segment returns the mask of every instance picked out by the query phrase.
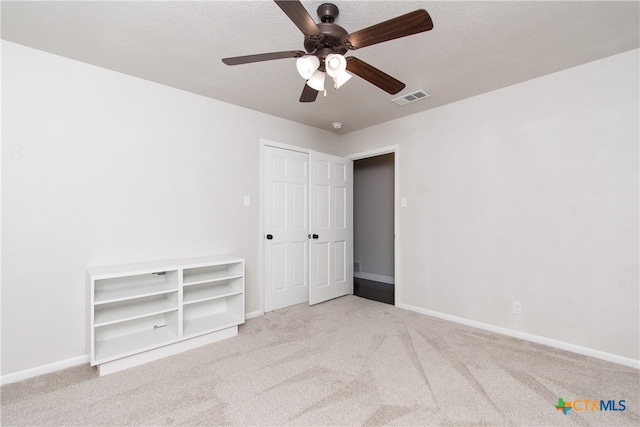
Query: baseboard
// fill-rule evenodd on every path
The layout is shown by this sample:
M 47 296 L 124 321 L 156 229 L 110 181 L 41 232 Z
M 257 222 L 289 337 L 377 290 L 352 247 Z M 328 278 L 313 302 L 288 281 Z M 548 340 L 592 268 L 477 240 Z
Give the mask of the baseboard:
M 255 312 L 250 312 L 245 314 L 245 319 L 250 319 L 258 317 L 263 315 L 265 314 L 261 311 L 253 311 Z
M 406 304 L 396 303 L 396 307 L 445 320 L 481 329 L 532 342 L 587 356 L 638 369 L 640 369 L 640 360 L 633 359 L 565 342 L 527 333 L 459 317 L 418 307 Z
M 89 354 L 80 356 L 29 369 L 1 376 L 0 379 L 0 384 L 4 385 L 20 381 L 41 375 L 51 373 L 68 368 L 84 364 L 88 364 L 91 360 Z
M 395 278 L 393 277 L 363 272 L 354 272 L 354 278 L 358 278 L 368 280 L 384 283 L 391 284 L 395 284 Z

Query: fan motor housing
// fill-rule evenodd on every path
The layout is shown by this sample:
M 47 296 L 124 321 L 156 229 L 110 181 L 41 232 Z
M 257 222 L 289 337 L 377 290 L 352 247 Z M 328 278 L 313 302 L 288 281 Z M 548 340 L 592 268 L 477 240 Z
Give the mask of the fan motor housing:
M 313 40 L 309 38 L 305 38 L 304 42 L 304 46 L 307 52 L 311 52 L 325 48 L 330 48 L 333 52 L 343 54 L 347 52 L 347 48 L 343 46 L 341 39 L 349 34 L 347 31 L 339 25 L 331 23 L 318 23 L 317 25 L 322 35 L 321 40 Z

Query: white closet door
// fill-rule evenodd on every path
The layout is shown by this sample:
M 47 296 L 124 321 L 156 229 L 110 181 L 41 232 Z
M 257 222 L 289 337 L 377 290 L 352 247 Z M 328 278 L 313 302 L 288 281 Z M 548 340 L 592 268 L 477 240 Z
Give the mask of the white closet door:
M 265 247 L 265 312 L 308 301 L 309 294 L 308 284 L 309 276 L 309 239 L 308 235 L 309 201 L 309 154 L 270 147 L 264 147 L 263 179 Z
M 353 201 L 352 197 L 353 185 L 353 164 L 351 160 L 340 157 L 312 151 L 309 158 L 310 170 L 310 228 L 311 237 L 309 247 L 310 258 L 309 267 L 309 304 L 314 304 L 345 295 L 353 293 Z

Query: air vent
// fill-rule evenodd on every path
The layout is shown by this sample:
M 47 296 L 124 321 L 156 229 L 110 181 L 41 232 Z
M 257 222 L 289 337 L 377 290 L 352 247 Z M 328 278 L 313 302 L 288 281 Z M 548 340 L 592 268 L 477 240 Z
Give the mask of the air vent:
M 431 96 L 431 95 L 423 90 L 420 90 L 413 92 L 391 100 L 398 105 L 405 105 L 416 101 L 421 99 L 425 99 Z

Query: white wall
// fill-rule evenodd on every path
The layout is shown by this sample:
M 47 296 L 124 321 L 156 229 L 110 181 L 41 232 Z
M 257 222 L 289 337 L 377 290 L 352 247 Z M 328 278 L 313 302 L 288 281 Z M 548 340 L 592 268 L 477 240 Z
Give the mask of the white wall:
M 87 297 L 84 270 L 90 266 L 229 252 L 247 258 L 247 312 L 259 311 L 259 142 L 260 138 L 336 153 L 346 145 L 345 155 L 399 143 L 400 197 L 408 197 L 409 207 L 399 210 L 399 268 L 396 273 L 399 303 L 524 332 L 639 360 L 638 195 L 638 51 L 633 51 L 351 134 L 338 137 L 333 134 L 2 41 L 2 375 L 87 355 Z M 511 314 L 512 300 L 523 302 L 523 316 Z M 251 195 L 252 207 L 242 207 L 243 195 Z M 14 144 L 19 146 L 20 159 L 12 158 Z
M 391 153 L 354 161 L 353 173 L 354 179 L 353 185 L 354 191 L 354 261 L 360 263 L 360 273 L 354 271 L 355 276 L 387 283 L 393 283 L 394 277 L 394 155 Z
M 2 46 L 2 142 L 3 146 L 2 169 L 2 375 L 86 355 L 87 311 L 86 267 L 225 253 L 246 257 L 246 312 L 260 311 L 259 226 L 260 138 L 335 153 L 336 135 L 330 133 L 3 41 Z M 243 195 L 250 195 L 253 205 L 243 208 Z M 19 146 L 20 159 L 12 158 L 14 144 Z
M 631 359 L 640 360 L 638 249 L 639 54 L 635 50 L 344 136 L 344 144 L 351 154 L 389 145 L 389 141 L 400 145 L 400 197 L 408 197 L 408 207 L 399 211 L 399 265 L 396 275 L 397 302 L 405 305 L 539 336 Z M 522 301 L 523 314 L 519 316 L 512 313 L 512 300 Z

